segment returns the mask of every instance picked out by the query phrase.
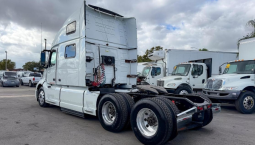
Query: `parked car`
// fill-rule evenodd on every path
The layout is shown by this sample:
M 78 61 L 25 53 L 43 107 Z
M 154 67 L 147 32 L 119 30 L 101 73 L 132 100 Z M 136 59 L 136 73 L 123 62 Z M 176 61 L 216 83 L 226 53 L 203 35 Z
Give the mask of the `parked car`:
M 3 76 L 4 71 L 2 70 L 0 70 L 0 80 Z
M 23 76 L 24 78 L 26 74 L 31 73 L 33 72 L 30 71 L 18 71 L 17 74 L 18 78 L 21 84 L 21 79 Z
M 31 73 L 27 73 L 23 75 L 25 76 L 21 78 L 21 85 L 27 84 L 31 87 L 35 86 L 40 80 L 42 76 L 40 73 L 36 73 L 32 72 Z
M 5 71 L 7 72 L 3 72 L 3 74 L 0 80 L 0 84 L 2 87 L 9 86 L 14 86 L 19 87 L 20 83 L 17 77 L 17 72 L 9 71 Z

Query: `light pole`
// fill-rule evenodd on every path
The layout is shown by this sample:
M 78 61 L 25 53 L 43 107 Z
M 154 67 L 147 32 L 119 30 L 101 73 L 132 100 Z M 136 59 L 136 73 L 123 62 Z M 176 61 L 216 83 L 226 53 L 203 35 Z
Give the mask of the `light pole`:
M 5 68 L 7 72 L 7 51 L 5 51 L 6 55 L 6 61 Z

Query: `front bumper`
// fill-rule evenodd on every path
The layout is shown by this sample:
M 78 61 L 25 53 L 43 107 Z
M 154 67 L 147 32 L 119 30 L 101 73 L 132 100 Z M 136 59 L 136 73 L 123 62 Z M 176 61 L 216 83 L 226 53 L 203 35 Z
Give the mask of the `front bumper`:
M 242 92 L 239 90 L 227 90 L 217 91 L 205 90 L 205 88 L 202 92 L 202 94 L 206 96 L 211 99 L 220 100 L 236 100 L 240 94 Z

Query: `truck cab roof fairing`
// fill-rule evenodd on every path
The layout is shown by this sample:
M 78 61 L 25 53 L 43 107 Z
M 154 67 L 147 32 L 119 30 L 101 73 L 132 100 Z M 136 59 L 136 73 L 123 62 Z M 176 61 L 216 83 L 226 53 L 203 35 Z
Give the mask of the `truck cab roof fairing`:
M 117 47 L 126 49 L 137 48 L 137 43 L 136 22 L 136 18 L 125 18 L 118 14 L 114 12 L 96 6 L 88 5 L 90 6 L 84 4 L 69 17 L 65 22 L 57 34 L 52 44 L 52 47 L 72 39 L 76 39 L 82 37 L 86 37 L 86 41 L 92 42 L 93 43 L 105 45 L 106 44 Z M 75 33 L 70 34 L 66 34 L 66 26 L 76 20 L 76 28 Z M 86 24 L 84 19 L 84 18 L 86 19 Z

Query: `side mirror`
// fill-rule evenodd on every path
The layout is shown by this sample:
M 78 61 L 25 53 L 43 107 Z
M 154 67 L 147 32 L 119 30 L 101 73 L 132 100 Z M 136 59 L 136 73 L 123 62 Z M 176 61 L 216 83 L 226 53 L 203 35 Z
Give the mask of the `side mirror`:
M 219 67 L 219 74 L 222 74 L 222 69 L 223 68 Z
M 40 65 L 44 67 L 46 64 L 46 53 L 45 52 L 41 52 L 41 54 Z

